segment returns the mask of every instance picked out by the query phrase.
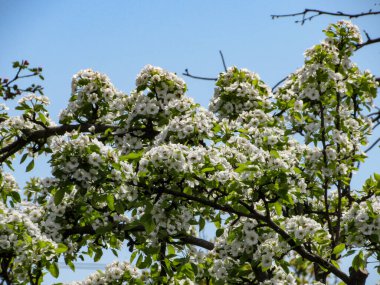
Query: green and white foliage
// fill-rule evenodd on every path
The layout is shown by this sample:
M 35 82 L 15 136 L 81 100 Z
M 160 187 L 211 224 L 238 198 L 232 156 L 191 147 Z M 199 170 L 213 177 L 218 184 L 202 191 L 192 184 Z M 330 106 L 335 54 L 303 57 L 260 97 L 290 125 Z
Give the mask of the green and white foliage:
M 359 191 L 351 188 L 351 178 L 367 155 L 361 150 L 372 130 L 371 122 L 366 116 L 373 103 L 378 85 L 369 71 L 362 72 L 350 59 L 361 39 L 358 28 L 345 20 L 331 25 L 324 31 L 327 37 L 323 42 L 306 51 L 304 66 L 291 75 L 281 88 L 274 92 L 253 72 L 233 67 L 220 74 L 208 111 L 186 96 L 186 83 L 174 74 L 157 67 L 146 66 L 137 77 L 135 90 L 128 95 L 116 90 L 106 75 L 87 69 L 74 75 L 69 105 L 61 112 L 59 124 L 55 124 L 49 117 L 46 107 L 48 98 L 31 94 L 21 99 L 16 108 L 22 114 L 13 117 L 1 104 L 0 141 L 0 162 L 9 168 L 0 171 L 0 277 L 3 284 L 40 284 L 48 271 L 54 276 L 59 276 L 58 259 L 62 258 L 74 270 L 76 261 L 87 255 L 98 261 L 106 250 L 112 250 L 116 256 L 123 244 L 131 251 L 131 260 L 116 261 L 106 267 L 104 272 L 95 272 L 86 279 L 73 284 L 326 284 L 335 277 L 345 284 L 365 284 L 368 259 L 380 264 L 380 174 L 372 175 Z M 29 160 L 26 171 L 32 171 L 35 157 L 46 152 L 50 158 L 51 176 L 31 179 L 21 192 L 11 172 L 16 154 L 21 154 L 21 162 Z M 348 272 L 340 268 L 340 261 L 350 254 L 354 258 Z

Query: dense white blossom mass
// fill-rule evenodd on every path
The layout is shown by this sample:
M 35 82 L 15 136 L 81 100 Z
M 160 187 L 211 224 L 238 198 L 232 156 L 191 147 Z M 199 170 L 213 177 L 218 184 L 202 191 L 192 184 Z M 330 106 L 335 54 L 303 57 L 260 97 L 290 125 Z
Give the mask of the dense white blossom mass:
M 371 120 L 366 116 L 373 103 L 378 85 L 370 71 L 362 71 L 349 60 L 361 38 L 358 28 L 346 21 L 340 21 L 325 29 L 326 39 L 305 52 L 305 65 L 288 77 L 282 88 L 274 92 L 252 71 L 232 67 L 219 75 L 213 97 L 207 110 L 186 96 L 187 85 L 176 75 L 158 67 L 146 66 L 136 78 L 136 88 L 129 96 L 117 90 L 106 75 L 87 69 L 74 74 L 69 104 L 61 113 L 58 126 L 51 120 L 46 109 L 49 99 L 43 96 L 29 95 L 19 100 L 17 109 L 23 113 L 19 116 L 7 116 L 0 123 L 1 158 L 11 169 L 13 154 L 23 152 L 22 161 L 32 159 L 26 170 L 32 170 L 35 158 L 44 153 L 50 154 L 51 177 L 33 178 L 25 185 L 22 203 L 19 188 L 11 173 L 0 170 L 0 277 L 14 284 L 38 284 L 46 270 L 58 277 L 58 258 L 62 258 L 72 269 L 81 256 L 87 255 L 98 261 L 105 250 L 111 249 L 115 254 L 125 244 L 132 253 L 131 261 L 116 261 L 74 285 L 99 284 L 323 284 L 333 275 L 349 284 L 366 265 L 368 258 L 379 258 L 380 220 L 380 175 L 371 176 L 360 190 L 350 188 L 351 177 L 367 155 L 361 150 L 372 130 Z M 350 272 L 345 272 L 338 267 L 343 254 L 355 254 Z M 210 224 L 214 225 L 213 235 L 205 238 L 205 230 Z M 0 105 L 0 112 L 7 112 L 6 106 Z

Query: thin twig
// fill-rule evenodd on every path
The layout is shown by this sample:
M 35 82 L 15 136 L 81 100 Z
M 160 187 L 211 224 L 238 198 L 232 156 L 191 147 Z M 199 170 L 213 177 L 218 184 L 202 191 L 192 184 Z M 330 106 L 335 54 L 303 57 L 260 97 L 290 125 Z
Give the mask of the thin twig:
M 376 144 L 380 142 L 380 138 L 379 138 L 373 143 L 372 144 L 369 148 L 368 148 L 364 151 L 367 152 L 369 151 L 376 146 Z
M 272 87 L 272 90 L 274 90 L 281 84 L 285 81 L 287 81 L 285 80 L 289 77 L 285 77 L 278 82 Z
M 182 73 L 182 75 L 195 79 L 205 80 L 212 81 L 217 81 L 217 78 L 212 77 L 208 77 L 198 76 L 190 74 L 187 68 L 186 68 L 184 73 Z M 224 56 L 221 50 L 219 50 L 219 54 L 220 54 L 223 66 L 225 72 L 227 72 L 227 66 L 225 62 Z
M 323 15 L 335 16 L 352 18 L 356 18 L 365 16 L 374 15 L 380 14 L 380 11 L 375 11 L 369 10 L 368 12 L 364 12 L 355 14 L 346 13 L 338 11 L 336 12 L 332 12 L 324 11 L 317 9 L 306 9 L 302 12 L 300 12 L 288 14 L 275 15 L 271 15 L 272 19 L 274 19 L 286 17 L 291 17 L 302 16 L 302 20 L 296 20 L 295 23 L 300 23 L 302 26 L 306 21 L 310 21 L 314 18 Z M 309 16 L 306 15 L 310 13 L 314 13 L 313 15 Z
M 370 40 L 371 39 L 367 31 L 365 30 L 363 30 L 363 31 L 366 36 L 367 40 Z
M 219 51 L 222 61 L 225 72 L 227 72 L 227 68 L 224 58 L 222 51 L 221 50 Z
M 213 81 L 217 81 L 217 78 L 205 77 L 197 76 L 190 74 L 187 68 L 186 68 L 184 73 L 181 73 L 185 76 L 195 79 L 206 80 Z
M 372 128 L 372 130 L 376 129 L 380 124 L 380 122 L 377 122 Z
M 371 39 L 371 38 L 364 42 L 360 44 L 357 44 L 356 47 L 357 50 L 365 46 L 372 44 L 379 43 L 380 41 L 380 37 L 377 38 L 373 39 Z M 375 79 L 378 81 L 378 78 Z

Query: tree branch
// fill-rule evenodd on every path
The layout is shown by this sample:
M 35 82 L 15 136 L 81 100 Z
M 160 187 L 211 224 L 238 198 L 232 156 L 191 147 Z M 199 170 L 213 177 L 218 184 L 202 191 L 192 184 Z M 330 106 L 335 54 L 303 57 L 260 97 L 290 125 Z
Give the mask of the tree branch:
M 222 51 L 221 50 L 219 51 L 223 65 L 225 72 L 227 72 L 227 68 L 224 58 Z
M 326 260 L 319 256 L 313 253 L 309 252 L 300 245 L 295 242 L 291 236 L 269 218 L 263 215 L 251 208 L 249 208 L 250 213 L 243 212 L 235 209 L 228 205 L 221 205 L 209 200 L 203 198 L 198 196 L 193 196 L 185 193 L 172 190 L 168 189 L 164 189 L 163 192 L 177 197 L 181 197 L 185 198 L 190 201 L 194 201 L 213 208 L 219 210 L 226 212 L 231 213 L 260 221 L 266 223 L 269 228 L 270 228 L 280 235 L 291 247 L 294 250 L 302 257 L 323 267 L 334 274 L 338 277 L 343 281 L 349 284 L 350 280 L 350 277 Z
M 214 247 L 213 243 L 203 239 L 188 235 L 181 235 L 172 237 L 178 239 L 185 244 L 190 244 L 201 247 L 208 250 L 212 250 Z M 70 229 L 66 229 L 62 234 L 63 238 L 65 239 L 72 235 L 81 234 L 81 235 L 86 234 L 94 235 L 96 232 L 91 225 L 85 225 L 87 226 L 75 227 Z M 136 225 L 135 227 L 127 229 L 129 225 L 115 223 L 112 229 L 125 231 L 125 234 L 133 232 L 138 232 L 145 231 L 144 225 Z
M 212 81 L 217 81 L 217 78 L 205 77 L 197 76 L 190 74 L 187 68 L 186 68 L 184 73 L 182 73 L 182 75 L 195 79 L 205 80 Z
M 104 132 L 109 128 L 116 129 L 116 126 L 108 125 L 99 125 L 91 124 L 83 123 L 85 124 L 65 125 L 50 127 L 46 127 L 45 129 L 32 131 L 28 133 L 25 136 L 17 138 L 15 141 L 5 146 L 0 149 L 0 164 L 1 164 L 7 159 L 30 143 L 37 142 L 42 139 L 46 139 L 52 136 L 65 134 L 66 132 L 70 132 L 75 130 L 79 130 L 82 132 L 88 132 L 90 127 L 94 126 L 97 133 Z
M 302 20 L 296 20 L 295 23 L 300 23 L 302 26 L 306 21 L 310 21 L 314 18 L 323 15 L 335 16 L 342 17 L 355 18 L 372 15 L 376 15 L 380 14 L 380 11 L 375 11 L 369 10 L 368 12 L 364 12 L 355 14 L 346 13 L 338 11 L 339 12 L 330 12 L 317 9 L 306 9 L 302 12 L 300 12 L 288 14 L 275 15 L 271 15 L 272 19 L 282 18 L 287 17 L 291 17 L 302 16 Z M 313 14 L 309 16 L 308 15 L 308 14 Z
M 272 87 L 272 90 L 274 90 L 281 84 L 286 81 L 288 77 L 285 77 L 278 82 Z
M 203 239 L 191 236 L 181 236 L 179 237 L 173 237 L 179 239 L 184 243 L 195 245 L 206 249 L 208 250 L 212 250 L 214 248 L 214 244 L 213 243 Z
M 217 78 L 212 77 L 208 77 L 198 76 L 190 74 L 187 68 L 186 68 L 184 73 L 182 73 L 182 75 L 195 79 L 211 81 L 217 81 Z M 219 50 L 219 54 L 220 54 L 223 66 L 225 72 L 227 72 L 227 66 L 225 62 L 224 56 L 221 50 Z
M 356 45 L 356 49 L 358 50 L 365 46 L 372 44 L 374 44 L 380 42 L 380 37 L 374 39 L 368 38 L 367 41 L 363 42 L 364 43 L 358 44 Z M 380 78 L 376 78 L 376 81 L 380 80 L 378 79 Z
M 373 147 L 374 148 L 377 144 L 378 143 L 380 142 L 380 138 L 379 137 L 376 141 L 371 144 L 372 145 L 368 147 L 365 151 L 366 152 L 370 151 Z

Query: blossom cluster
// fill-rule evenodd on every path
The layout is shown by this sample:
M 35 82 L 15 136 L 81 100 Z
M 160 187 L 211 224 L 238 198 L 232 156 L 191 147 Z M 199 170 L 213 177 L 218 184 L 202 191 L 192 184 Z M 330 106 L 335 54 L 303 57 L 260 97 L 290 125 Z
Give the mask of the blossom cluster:
M 313 47 L 305 53 L 305 65 L 289 77 L 287 82 L 279 90 L 276 94 L 278 108 L 284 111 L 291 124 L 290 128 L 303 136 L 306 145 L 313 142 L 314 146 L 305 157 L 305 168 L 308 175 L 318 177 L 323 185 L 331 185 L 334 177 L 348 177 L 355 169 L 355 163 L 361 161 L 366 157 L 360 148 L 367 143 L 367 138 L 371 133 L 371 121 L 364 112 L 363 108 L 370 108 L 376 95 L 376 89 L 378 85 L 373 75 L 368 71 L 361 72 L 356 65 L 349 60 L 356 43 L 360 43 L 360 34 L 357 27 L 346 21 L 339 21 L 338 23 L 330 25 L 326 30 L 327 39 L 320 44 Z
M 136 80 L 136 88 L 126 100 L 126 108 L 119 118 L 119 127 L 116 132 L 115 141 L 118 148 L 124 153 L 152 147 L 166 142 L 197 143 L 212 136 L 213 118 L 212 114 L 195 104 L 192 99 L 185 96 L 186 86 L 182 79 L 175 75 L 160 68 L 148 65 L 141 71 Z
M 286 221 L 286 228 L 287 232 L 295 237 L 296 240 L 305 241 L 313 239 L 318 233 L 323 239 L 319 241 L 322 243 L 326 241 L 329 242 L 330 236 L 322 227 L 318 222 L 310 218 L 302 216 L 294 216 Z
M 379 240 L 380 236 L 380 197 L 377 196 L 365 201 L 358 203 L 354 203 L 350 209 L 343 215 L 342 220 L 344 224 L 344 228 L 345 232 L 349 233 L 347 242 L 352 246 L 362 246 L 366 244 L 369 240 Z
M 180 116 L 176 116 L 171 120 L 167 126 L 158 136 L 155 143 L 157 144 L 161 144 L 166 141 L 169 141 L 175 143 L 188 143 L 193 145 L 208 139 L 212 138 L 214 134 L 212 130 L 216 123 L 216 119 L 212 113 L 200 107 L 199 110 L 195 109 L 191 112 L 188 112 Z
M 79 71 L 72 79 L 72 92 L 69 104 L 60 114 L 60 122 L 67 124 L 74 121 L 81 123 L 92 123 L 96 122 L 109 123 L 113 121 L 119 114 L 118 110 L 122 108 L 125 104 L 123 100 L 125 96 L 120 92 L 116 90 L 106 75 L 94 71 L 90 69 Z
M 117 183 L 124 179 L 129 179 L 132 174 L 132 166 L 124 161 L 119 161 L 120 154 L 115 150 L 99 141 L 95 138 L 91 139 L 90 136 L 80 135 L 76 138 L 72 137 L 71 140 L 65 140 L 62 138 L 57 139 L 52 142 L 53 150 L 51 163 L 52 165 L 52 172 L 54 176 L 63 180 L 68 180 L 73 181 L 78 185 L 86 189 L 92 185 L 96 185 L 108 177 L 113 182 Z
M 166 71 L 159 67 L 154 67 L 150 65 L 146 65 L 137 77 L 136 80 L 136 86 L 138 91 L 146 90 L 155 94 L 158 100 L 162 101 L 164 104 L 168 104 L 172 99 L 182 97 L 187 89 L 185 82 L 174 74 Z
M 158 236 L 159 229 L 164 229 L 170 236 L 174 236 L 180 233 L 187 233 L 190 229 L 190 221 L 193 220 L 193 215 L 185 206 L 181 205 L 177 206 L 175 210 L 170 212 L 170 215 L 167 214 L 166 208 L 170 207 L 170 203 L 171 197 L 167 197 L 164 195 L 160 199 L 154 206 L 151 213 L 156 226 L 155 230 L 152 233 L 153 236 Z
M 92 274 L 82 281 L 74 281 L 65 285 L 96 285 L 131 284 L 143 284 L 142 282 L 138 282 L 141 277 L 141 272 L 134 267 L 131 266 L 128 262 L 124 261 L 123 262 L 119 261 L 114 261 L 106 266 L 104 272 L 98 271 Z
M 49 116 L 46 106 L 50 103 L 48 98 L 45 96 L 39 96 L 35 94 L 29 94 L 20 99 L 15 109 L 23 112 L 22 115 L 9 116 L 7 113 L 0 114 L 1 119 L 0 122 L 0 145 L 2 148 L 16 142 L 19 137 L 25 137 L 33 131 L 43 130 L 47 127 L 56 125 Z M 37 154 L 33 145 L 26 148 L 27 154 L 31 157 L 37 156 Z M 44 143 L 43 139 L 39 147 L 39 149 Z M 5 106 L 0 108 L 6 110 Z
M 270 88 L 263 82 L 257 74 L 245 69 L 239 69 L 235 67 L 231 67 L 226 72 L 219 75 L 213 97 L 209 106 L 210 111 L 217 113 L 222 118 L 231 118 L 235 119 L 241 112 L 259 108 L 266 110 L 270 109 L 271 104 L 270 100 L 272 95 Z
M 9 196 L 15 202 L 20 199 L 19 198 L 19 194 L 20 190 L 18 185 L 15 179 L 10 173 L 5 173 L 1 168 L 0 171 L 0 186 L 1 200 L 6 204 L 7 200 Z
M 33 272 L 37 262 L 47 262 L 56 260 L 57 253 L 59 252 L 59 248 L 58 244 L 46 236 L 37 223 L 35 223 L 35 214 L 39 215 L 38 208 L 32 205 L 25 204 L 22 208 L 8 208 L 4 203 L 0 201 L 0 249 L 1 255 L 13 257 L 11 274 L 13 279 L 26 283 L 29 277 L 29 272 Z
M 349 22 L 341 21 L 325 29 L 327 39 L 305 52 L 305 65 L 289 77 L 285 84 L 274 93 L 253 71 L 232 67 L 219 75 L 208 111 L 186 96 L 187 85 L 175 74 L 158 67 L 146 66 L 136 78 L 136 88 L 128 96 L 116 90 L 106 75 L 87 69 L 74 75 L 69 106 L 60 115 L 61 126 L 55 127 L 46 110 L 47 98 L 31 94 L 19 101 L 16 109 L 23 112 L 22 116 L 8 117 L 7 113 L 0 114 L 0 145 L 10 167 L 14 151 L 7 153 L 8 144 L 21 142 L 27 146 L 30 155 L 49 153 L 52 177 L 31 179 L 24 188 L 26 203 L 20 203 L 19 187 L 10 174 L 0 171 L 0 259 L 7 254 L 12 254 L 15 279 L 25 283 L 28 278 L 37 278 L 37 271 L 46 269 L 56 275 L 56 263 L 61 253 L 69 267 L 84 253 L 98 261 L 106 249 L 119 250 L 124 242 L 132 252 L 131 264 L 136 256 L 136 270 L 129 263 L 117 261 L 107 266 L 104 272 L 96 272 L 83 281 L 71 284 L 120 284 L 167 283 L 184 284 L 203 283 L 207 279 L 213 284 L 305 284 L 296 272 L 306 275 L 322 266 L 335 275 L 341 246 L 365 248 L 367 257 L 377 254 L 380 231 L 380 204 L 378 192 L 380 176 L 365 184 L 362 192 L 350 190 L 349 185 L 358 163 L 367 156 L 361 150 L 373 128 L 365 112 L 373 103 L 378 85 L 370 72 L 360 70 L 349 58 L 361 39 L 358 29 Z M 208 222 L 217 227 L 211 242 L 200 237 Z M 197 245 L 209 249 L 208 253 L 194 249 Z M 73 132 L 62 134 L 65 130 L 74 128 Z M 303 258 L 303 265 L 296 263 Z M 319 259 L 326 261 L 321 266 Z

